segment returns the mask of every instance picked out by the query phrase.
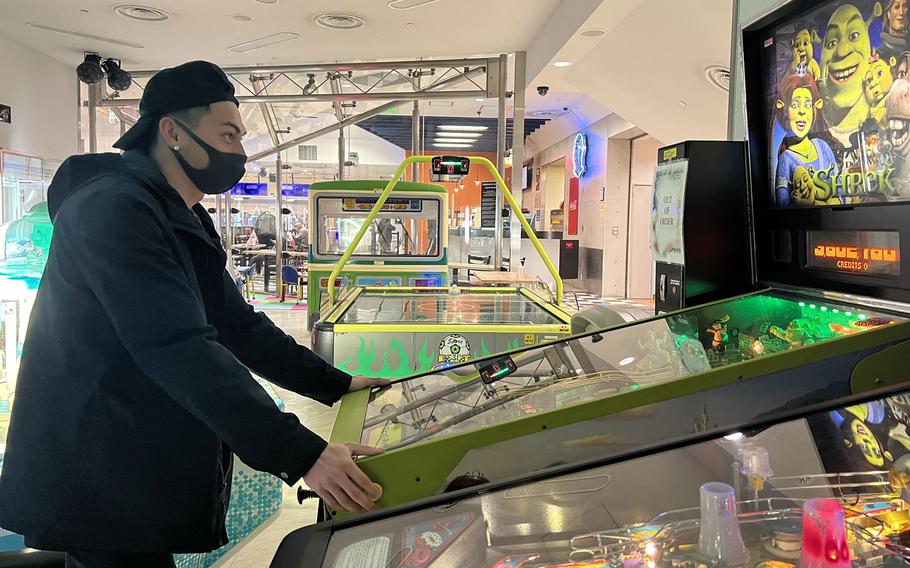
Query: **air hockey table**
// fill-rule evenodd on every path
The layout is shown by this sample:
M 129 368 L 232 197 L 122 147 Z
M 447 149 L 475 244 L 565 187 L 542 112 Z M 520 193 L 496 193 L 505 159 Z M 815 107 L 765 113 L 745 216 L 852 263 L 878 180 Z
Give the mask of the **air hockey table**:
M 315 352 L 330 363 L 351 374 L 391 378 L 400 378 L 422 372 L 456 365 L 477 358 L 556 340 L 570 334 L 572 314 L 569 308 L 556 305 L 545 292 L 527 288 L 489 287 L 354 287 L 344 292 L 338 304 L 314 326 L 312 341 Z

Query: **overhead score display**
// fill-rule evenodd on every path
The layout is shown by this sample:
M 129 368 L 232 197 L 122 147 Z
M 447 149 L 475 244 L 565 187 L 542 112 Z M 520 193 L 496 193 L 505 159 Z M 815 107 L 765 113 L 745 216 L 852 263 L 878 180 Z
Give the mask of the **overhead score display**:
M 447 156 L 438 156 L 432 158 L 431 164 L 432 174 L 435 175 L 460 176 L 466 176 L 470 168 L 470 161 L 467 157 Z
M 895 231 L 807 231 L 807 267 L 845 273 L 866 274 L 880 276 L 900 276 L 900 242 L 899 233 Z

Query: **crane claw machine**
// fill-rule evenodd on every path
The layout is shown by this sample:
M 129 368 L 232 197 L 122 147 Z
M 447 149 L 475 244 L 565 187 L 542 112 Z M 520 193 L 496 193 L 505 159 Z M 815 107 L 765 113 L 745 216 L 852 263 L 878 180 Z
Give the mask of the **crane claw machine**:
M 369 225 L 365 238 L 359 241 L 344 271 L 335 276 L 338 285 L 401 287 L 426 286 L 444 286 L 448 283 L 447 248 L 448 193 L 442 185 L 399 181 L 395 196 L 385 200 L 375 220 Z M 378 180 L 314 182 L 309 189 L 310 234 L 309 239 L 309 275 L 307 295 L 308 329 L 320 318 L 321 308 L 327 296 L 329 277 L 374 207 L 387 182 Z

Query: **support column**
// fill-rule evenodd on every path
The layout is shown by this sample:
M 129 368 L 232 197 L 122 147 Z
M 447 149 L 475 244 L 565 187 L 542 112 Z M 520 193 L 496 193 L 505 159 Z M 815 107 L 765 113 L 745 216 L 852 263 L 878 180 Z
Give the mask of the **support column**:
M 412 155 L 417 155 L 421 152 L 419 148 L 420 142 L 420 119 L 419 102 L 414 100 L 412 114 Z M 414 182 L 418 181 L 420 164 L 414 163 L 412 167 L 411 177 Z
M 97 153 L 97 114 L 99 95 L 99 85 L 88 85 L 88 121 L 89 153 Z
M 506 54 L 501 54 L 499 60 L 498 95 L 497 149 L 496 166 L 501 176 L 505 176 L 506 131 L 507 127 L 506 110 L 506 99 L 508 58 Z M 495 200 L 496 218 L 494 233 L 494 266 L 498 270 L 502 267 L 504 225 L 505 221 L 502 215 L 503 205 L 503 198 L 501 193 L 497 191 Z
M 345 163 L 346 161 L 344 127 L 339 129 L 338 144 L 338 180 L 345 180 Z
M 282 253 L 284 241 L 283 224 L 283 195 L 282 197 L 283 164 L 280 152 L 276 159 L 276 202 L 277 206 L 276 221 L 275 250 L 276 258 L 275 269 L 276 295 L 281 295 L 283 287 L 282 275 L 283 257 Z
M 521 178 L 524 154 L 526 68 L 526 51 L 515 52 L 514 59 L 514 67 L 513 122 L 511 193 L 520 204 L 522 199 Z M 521 225 L 519 219 L 512 217 L 510 228 L 510 266 L 514 268 L 518 267 L 521 253 Z

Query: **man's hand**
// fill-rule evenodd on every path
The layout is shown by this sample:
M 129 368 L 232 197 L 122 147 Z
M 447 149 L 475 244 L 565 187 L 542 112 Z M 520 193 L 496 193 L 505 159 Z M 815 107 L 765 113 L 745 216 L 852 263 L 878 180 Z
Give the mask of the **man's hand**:
M 381 497 L 381 488 L 370 480 L 351 459 L 355 455 L 377 455 L 384 451 L 380 448 L 355 444 L 330 444 L 303 478 L 308 487 L 317 493 L 330 507 L 351 512 L 367 512 L 376 508 L 372 500 Z
M 385 386 L 391 383 L 390 379 L 372 378 L 360 375 L 353 376 L 348 392 L 352 392 L 376 386 Z

